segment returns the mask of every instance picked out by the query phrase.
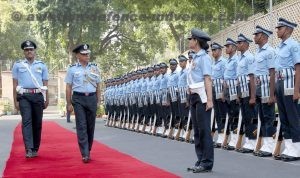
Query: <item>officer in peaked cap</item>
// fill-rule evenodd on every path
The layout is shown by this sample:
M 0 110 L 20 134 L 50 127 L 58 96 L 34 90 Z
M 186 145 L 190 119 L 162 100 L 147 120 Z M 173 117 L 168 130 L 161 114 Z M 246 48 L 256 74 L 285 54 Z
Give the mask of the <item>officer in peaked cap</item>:
M 237 63 L 238 90 L 238 97 L 240 102 L 242 118 L 242 123 L 240 131 L 236 131 L 239 133 L 237 142 L 236 146 L 236 150 L 244 153 L 249 152 L 253 152 L 256 139 L 257 127 L 257 120 L 255 106 L 256 101 L 255 88 L 255 82 L 254 78 L 255 70 L 255 61 L 254 56 L 249 50 L 249 45 L 252 41 L 243 34 L 239 34 L 237 42 L 237 48 L 241 53 L 240 57 Z M 244 132 L 247 139 L 244 147 L 242 149 L 242 141 Z
M 191 93 L 190 98 L 191 116 L 193 123 L 194 133 L 195 149 L 197 160 L 194 166 L 188 168 L 189 171 L 193 171 L 194 173 L 205 172 L 209 172 L 212 170 L 214 162 L 214 154 L 213 141 L 211 135 L 211 128 L 210 124 L 211 112 L 213 106 L 212 93 L 212 84 L 211 80 L 212 68 L 212 61 L 210 57 L 207 53 L 209 46 L 207 43 L 211 38 L 204 32 L 198 29 L 191 29 L 191 36 L 188 38 L 189 42 L 189 48 L 196 53 L 193 58 L 190 70 L 188 72 L 187 77 L 189 92 Z
M 212 68 L 213 91 L 214 112 L 214 118 L 212 128 L 212 135 L 213 137 L 216 130 L 214 125 L 217 124 L 218 133 L 222 133 L 220 132 L 224 129 L 224 125 L 221 120 L 225 120 L 226 116 L 226 106 L 224 102 L 223 102 L 221 98 L 222 94 L 222 88 L 224 77 L 224 73 L 226 60 L 222 55 L 222 50 L 223 46 L 215 42 L 214 41 L 211 45 L 212 55 L 214 59 L 214 60 Z M 220 147 L 222 143 L 217 143 L 213 146 L 217 147 Z
M 69 66 L 65 79 L 66 85 L 66 92 L 67 108 L 70 113 L 74 107 L 77 134 L 78 142 L 82 157 L 82 161 L 87 164 L 90 160 L 90 152 L 92 147 L 94 134 L 96 114 L 97 107 L 100 103 L 100 72 L 97 66 L 97 64 L 89 62 L 90 56 L 90 46 L 87 44 L 82 44 L 73 49 L 73 51 L 75 54 L 78 62 L 74 64 Z
M 23 137 L 26 153 L 26 158 L 36 157 L 40 146 L 42 126 L 43 109 L 47 107 L 49 99 L 48 98 L 47 88 L 48 82 L 48 70 L 46 64 L 40 60 L 36 59 L 35 50 L 37 46 L 34 42 L 28 40 L 21 43 L 21 49 L 23 49 L 25 57 L 14 63 L 12 71 L 13 81 L 13 90 L 14 104 L 17 110 L 20 110 L 22 118 L 22 131 Z
M 282 39 L 277 48 L 276 60 L 278 64 L 277 69 L 278 73 L 277 77 L 276 92 L 277 103 L 279 112 L 279 116 L 281 123 L 281 127 L 282 133 L 284 140 L 285 146 L 282 152 L 281 159 L 285 161 L 292 161 L 300 159 L 300 106 L 298 103 L 300 96 L 300 47 L 299 43 L 291 37 L 293 31 L 298 25 L 283 18 L 279 18 L 277 26 L 277 37 Z M 276 156 L 275 158 L 281 158 Z
M 231 145 L 229 145 L 229 139 L 230 131 L 235 131 L 237 127 L 238 123 L 239 113 L 239 105 L 236 100 L 237 100 L 237 92 L 236 88 L 237 78 L 237 68 L 238 56 L 236 52 L 237 48 L 237 44 L 233 39 L 229 38 L 227 38 L 224 46 L 226 47 L 226 54 L 228 54 L 228 60 L 226 60 L 224 73 L 223 90 L 222 101 L 226 103 L 228 116 L 226 120 L 222 119 L 222 123 L 225 124 L 227 119 L 228 119 L 228 123 L 226 128 L 223 129 L 224 139 L 222 145 L 223 149 L 229 149 L 233 150 L 235 148 Z
M 171 122 L 169 122 L 170 124 L 170 128 L 169 132 L 168 137 L 169 138 L 173 139 L 173 133 L 175 124 L 179 126 L 180 122 L 180 119 L 178 111 L 178 72 L 176 71 L 177 65 L 178 63 L 176 59 L 173 58 L 169 60 L 170 68 L 171 72 L 168 77 L 168 81 L 167 85 L 168 91 L 168 97 L 170 104 L 170 109 L 172 116 Z
M 274 148 L 269 145 L 275 145 L 275 141 L 272 137 L 276 131 L 276 126 L 274 126 L 275 116 L 275 70 L 276 66 L 275 59 L 275 51 L 273 47 L 268 43 L 268 38 L 273 32 L 262 27 L 257 24 L 254 34 L 254 41 L 258 46 L 255 56 L 256 66 L 255 74 L 256 76 L 256 106 L 259 117 L 261 124 L 259 129 L 260 131 L 255 150 L 253 153 L 255 156 L 264 157 L 271 156 Z
M 178 58 L 181 69 L 178 75 L 178 99 L 179 97 L 178 104 L 178 108 L 180 120 L 180 123 L 179 128 L 175 137 L 176 140 L 186 141 L 188 142 L 190 141 L 192 126 L 191 118 L 190 120 L 188 120 L 189 112 L 189 105 L 187 93 L 187 62 L 188 58 L 187 58 L 183 55 L 179 55 Z M 186 128 L 186 134 L 185 138 L 180 137 L 181 130 L 184 128 Z

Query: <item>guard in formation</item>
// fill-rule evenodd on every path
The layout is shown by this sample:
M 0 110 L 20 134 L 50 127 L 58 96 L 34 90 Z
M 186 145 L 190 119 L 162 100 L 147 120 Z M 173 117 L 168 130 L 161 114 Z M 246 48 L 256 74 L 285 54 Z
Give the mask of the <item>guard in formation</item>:
M 224 46 L 228 58 L 222 57 L 222 50 L 223 46 L 215 42 L 210 45 L 214 61 L 207 55 L 209 36 L 200 30 L 192 29 L 192 35 L 189 39 L 190 51 L 187 58 L 183 55 L 169 61 L 170 73 L 167 72 L 168 66 L 164 62 L 150 67 L 131 72 L 121 77 L 106 80 L 105 102 L 108 115 L 107 126 L 120 127 L 122 122 L 122 128 L 188 142 L 194 141 L 197 157 L 197 163 L 188 169 L 194 172 L 206 172 L 211 170 L 213 166 L 213 140 L 214 146 L 229 150 L 235 150 L 242 153 L 252 153 L 256 156 L 264 157 L 269 156 L 285 161 L 292 161 L 300 159 L 300 106 L 299 102 L 300 94 L 300 54 L 299 43 L 290 36 L 298 25 L 283 18 L 279 18 L 277 27 L 277 37 L 282 40 L 276 49 L 269 46 L 268 39 L 273 33 L 264 27 L 257 25 L 254 32 L 254 41 L 258 46 L 255 54 L 251 54 L 248 47 L 253 41 L 244 34 L 239 34 L 236 41 L 231 38 L 227 38 Z M 125 110 L 119 109 L 122 102 L 128 103 Z M 275 116 L 275 108 L 276 100 L 279 114 Z M 195 131 L 194 135 L 190 136 L 191 130 Z M 176 69 L 179 62 L 181 69 Z M 210 113 L 213 106 L 214 112 Z

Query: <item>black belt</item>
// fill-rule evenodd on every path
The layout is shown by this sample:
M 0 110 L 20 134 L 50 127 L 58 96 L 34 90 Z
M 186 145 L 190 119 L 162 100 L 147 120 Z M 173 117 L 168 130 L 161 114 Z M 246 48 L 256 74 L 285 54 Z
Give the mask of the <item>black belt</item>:
M 92 96 L 96 94 L 96 92 L 86 93 L 82 92 L 78 92 L 74 91 L 73 94 L 73 95 L 84 96 Z

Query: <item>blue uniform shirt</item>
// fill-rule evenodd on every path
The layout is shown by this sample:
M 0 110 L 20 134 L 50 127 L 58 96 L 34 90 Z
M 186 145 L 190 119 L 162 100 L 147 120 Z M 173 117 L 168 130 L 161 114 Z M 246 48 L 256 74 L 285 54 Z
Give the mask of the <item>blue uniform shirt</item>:
M 299 43 L 290 37 L 283 42 L 280 43 L 277 49 L 277 56 L 276 60 L 278 63 L 277 69 L 280 70 L 287 68 L 294 68 L 294 65 L 300 63 L 300 50 Z
M 92 92 L 96 92 L 96 89 L 97 85 L 100 81 L 100 72 L 96 64 L 90 63 L 88 63 L 86 67 L 83 67 L 79 62 L 77 63 L 72 65 L 68 68 L 67 73 L 65 79 L 65 83 L 73 85 L 72 86 L 72 91 L 81 92 L 86 92 L 90 93 Z
M 167 85 L 168 89 L 170 87 L 177 87 L 178 85 L 178 73 L 176 71 L 175 69 L 175 71 L 170 73 L 168 77 L 168 81 Z
M 40 87 L 38 86 L 35 85 L 31 76 L 29 72 L 25 66 L 23 65 L 27 65 L 31 72 L 34 76 L 38 82 L 40 86 L 43 86 L 43 81 L 47 81 L 48 79 L 48 71 L 47 67 L 42 61 L 38 60 L 34 60 L 32 64 L 30 65 L 26 59 L 22 60 L 20 60 L 14 63 L 13 67 L 12 72 L 13 79 L 16 79 L 18 82 L 18 86 L 20 86 L 23 88 L 36 88 Z
M 168 74 L 166 73 L 163 75 L 162 76 L 160 80 L 160 91 L 162 89 L 166 89 L 167 88 L 168 78 Z
M 189 85 L 194 83 L 203 82 L 204 80 L 204 76 L 207 75 L 211 76 L 212 72 L 212 61 L 210 57 L 205 51 L 206 50 L 201 49 L 199 52 L 194 55 L 188 74 L 188 83 Z
M 241 55 L 239 60 L 238 61 L 237 72 L 237 76 L 242 76 L 252 74 L 256 73 L 255 72 L 255 66 L 254 57 L 252 53 L 251 54 L 249 50 L 246 51 Z
M 225 65 L 224 78 L 224 80 L 233 80 L 237 79 L 237 63 L 238 57 L 236 54 L 234 55 L 230 58 L 227 61 Z
M 187 68 L 183 69 L 179 72 L 178 77 L 178 87 L 186 87 L 187 85 L 187 69 L 185 69 Z
M 227 59 L 221 56 L 217 61 L 215 61 L 212 67 L 212 79 L 222 79 L 224 78 L 224 74 L 226 61 Z
M 275 51 L 273 47 L 271 47 L 267 42 L 262 48 L 258 48 L 255 55 L 255 61 L 256 65 L 255 75 L 259 76 L 260 75 L 268 75 L 269 73 L 269 69 L 276 68 L 275 53 Z
M 162 76 L 162 74 L 158 75 L 160 76 L 157 76 L 155 81 L 154 82 L 153 86 L 153 90 L 160 90 L 160 84 Z

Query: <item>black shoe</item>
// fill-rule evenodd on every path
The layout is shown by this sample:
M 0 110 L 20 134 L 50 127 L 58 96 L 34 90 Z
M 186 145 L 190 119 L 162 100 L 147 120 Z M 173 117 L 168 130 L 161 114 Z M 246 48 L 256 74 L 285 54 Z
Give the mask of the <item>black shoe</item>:
M 185 139 L 181 137 L 180 136 L 178 141 L 184 142 L 185 140 Z
M 35 150 L 33 151 L 32 152 L 32 157 L 37 157 L 38 156 L 38 152 Z
M 214 148 L 221 148 L 221 143 L 214 143 Z
M 212 170 L 213 169 L 204 168 L 203 166 L 200 166 L 196 167 L 193 171 L 193 173 L 200 173 L 211 172 Z
M 277 160 L 282 160 L 282 159 L 281 155 L 274 155 L 274 159 Z
M 90 160 L 89 156 L 86 156 L 82 157 L 83 164 L 84 163 L 88 163 Z
M 272 155 L 272 153 L 267 152 L 263 151 L 259 151 L 257 154 L 258 157 L 271 157 Z
M 235 148 L 233 146 L 227 145 L 227 147 L 224 147 L 224 149 L 229 150 L 235 150 Z
M 189 167 L 188 166 L 187 171 L 193 171 L 200 165 L 200 161 L 197 161 L 194 166 Z
M 29 150 L 26 150 L 26 154 L 25 157 L 28 158 L 33 158 L 33 153 L 31 149 L 27 149 Z
M 286 162 L 295 161 L 300 159 L 300 157 L 295 157 L 286 155 L 282 154 L 284 155 L 281 155 L 282 161 Z
M 240 148 L 242 149 L 237 149 L 237 152 L 244 153 L 252 153 L 254 151 L 246 148 Z

